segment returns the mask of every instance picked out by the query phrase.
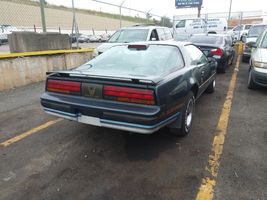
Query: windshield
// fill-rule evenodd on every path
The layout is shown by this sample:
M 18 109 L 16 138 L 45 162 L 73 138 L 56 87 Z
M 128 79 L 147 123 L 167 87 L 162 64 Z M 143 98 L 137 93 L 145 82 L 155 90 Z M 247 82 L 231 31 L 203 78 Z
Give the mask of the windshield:
M 110 49 L 104 53 L 98 56 L 94 59 L 83 65 L 75 69 L 77 71 L 88 74 L 106 76 L 125 77 L 123 76 L 132 77 L 138 77 L 142 78 L 150 76 L 154 76 L 156 77 L 168 74 L 180 68 L 184 65 L 180 52 L 177 47 L 171 46 L 155 45 L 151 45 L 145 50 L 129 49 L 127 44 L 122 46 L 116 46 Z
M 267 48 L 267 34 L 266 32 L 261 42 L 260 47 L 261 48 Z
M 248 33 L 248 37 L 258 37 L 262 32 L 266 27 L 267 29 L 267 25 L 260 25 L 256 26 L 252 26 L 249 31 Z
M 126 29 L 124 30 L 120 30 L 115 33 L 109 40 L 108 42 L 113 43 L 125 43 L 132 42 L 145 41 L 147 40 L 148 32 L 150 30 L 146 29 Z
M 223 43 L 223 37 L 212 35 L 193 35 L 189 40 L 190 42 L 195 43 L 211 44 L 219 45 Z

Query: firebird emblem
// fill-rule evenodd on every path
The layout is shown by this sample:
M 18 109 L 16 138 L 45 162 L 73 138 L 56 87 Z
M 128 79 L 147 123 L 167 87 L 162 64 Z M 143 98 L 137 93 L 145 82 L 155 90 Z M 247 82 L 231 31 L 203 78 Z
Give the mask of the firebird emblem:
M 88 87 L 88 92 L 90 96 L 94 96 L 95 94 L 96 88 L 94 87 Z

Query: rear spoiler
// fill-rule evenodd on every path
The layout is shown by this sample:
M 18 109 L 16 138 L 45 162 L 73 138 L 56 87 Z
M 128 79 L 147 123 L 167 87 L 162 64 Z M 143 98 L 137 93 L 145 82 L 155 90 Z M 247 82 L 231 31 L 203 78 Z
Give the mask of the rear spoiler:
M 152 80 L 148 79 L 130 78 L 120 77 L 106 76 L 92 75 L 88 74 L 84 74 L 77 72 L 79 73 L 63 72 L 53 72 L 49 71 L 51 72 L 46 72 L 47 77 L 48 76 L 52 76 L 55 75 L 60 77 L 62 74 L 65 77 L 84 77 L 96 79 L 102 79 L 115 80 L 128 82 L 139 83 L 144 83 L 154 85 L 155 85 L 161 80 Z

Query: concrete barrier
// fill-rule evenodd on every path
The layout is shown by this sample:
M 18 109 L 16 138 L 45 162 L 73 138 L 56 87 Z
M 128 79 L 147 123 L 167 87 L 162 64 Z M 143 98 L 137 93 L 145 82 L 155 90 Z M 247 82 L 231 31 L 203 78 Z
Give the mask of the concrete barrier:
M 11 53 L 28 52 L 40 51 L 47 50 L 57 50 L 61 49 L 65 50 L 70 49 L 71 46 L 70 39 L 68 35 L 69 34 L 50 33 L 45 33 L 25 32 L 13 32 L 12 34 L 8 35 L 9 46 L 10 50 Z
M 88 49 L 89 50 L 76 50 L 41 52 L 36 52 L 20 54 L 13 54 L 1 55 L 0 59 L 0 91 L 11 89 L 33 83 L 45 80 L 47 71 L 53 71 L 70 69 L 76 67 L 80 66 L 88 61 L 92 58 L 92 50 Z

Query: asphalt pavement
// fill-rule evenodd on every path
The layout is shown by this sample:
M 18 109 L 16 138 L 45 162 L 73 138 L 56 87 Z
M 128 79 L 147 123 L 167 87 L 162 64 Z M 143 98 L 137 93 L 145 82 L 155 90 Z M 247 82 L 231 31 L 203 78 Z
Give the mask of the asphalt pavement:
M 230 67 L 226 74 L 218 74 L 215 94 L 204 94 L 197 102 L 195 116 L 191 134 L 184 138 L 172 136 L 164 129 L 152 135 L 142 135 L 132 134 L 121 131 L 95 127 L 66 120 L 59 120 L 55 117 L 49 116 L 42 111 L 39 98 L 44 89 L 44 82 L 31 85 L 0 93 L 0 199 L 7 200 L 51 199 L 130 200 L 190 200 L 196 198 L 203 180 L 208 174 L 207 167 L 212 150 L 218 124 L 224 105 L 235 65 Z M 217 200 L 233 199 L 252 200 L 267 200 L 267 144 L 267 127 L 266 123 L 267 115 L 267 89 L 249 90 L 246 86 L 248 65 L 242 63 L 237 71 L 237 78 L 233 95 L 232 105 L 225 137 L 222 144 L 223 150 L 218 163 L 219 169 L 218 174 L 214 180 L 213 198 Z

